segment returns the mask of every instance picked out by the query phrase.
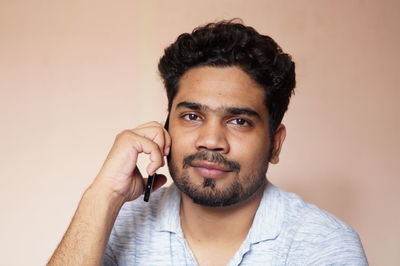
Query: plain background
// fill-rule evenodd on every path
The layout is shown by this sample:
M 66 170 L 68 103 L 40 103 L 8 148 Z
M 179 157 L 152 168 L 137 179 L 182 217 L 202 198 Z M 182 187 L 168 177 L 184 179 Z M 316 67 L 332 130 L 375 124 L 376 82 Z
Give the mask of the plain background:
M 348 223 L 359 232 L 371 265 L 400 265 L 400 208 L 399 149 L 400 123 L 399 114 L 400 52 L 400 1 L 378 1 L 352 0 L 347 1 L 309 0 L 246 1 L 242 0 L 162 1 L 98 1 L 91 0 L 52 1 L 48 0 L 26 1 L 0 0 L 0 159 L 1 265 L 44 265 L 52 253 L 66 229 L 83 192 L 96 175 L 118 132 L 151 120 L 164 121 L 166 114 L 166 98 L 157 70 L 157 62 L 165 47 L 179 35 L 207 22 L 238 17 L 262 33 L 272 36 L 296 61 L 298 86 L 285 119 L 288 133 L 279 164 L 271 167 L 268 176 L 271 181 L 284 189 L 298 193 L 307 200 L 329 211 Z M 145 167 L 147 159 L 141 159 L 141 168 Z

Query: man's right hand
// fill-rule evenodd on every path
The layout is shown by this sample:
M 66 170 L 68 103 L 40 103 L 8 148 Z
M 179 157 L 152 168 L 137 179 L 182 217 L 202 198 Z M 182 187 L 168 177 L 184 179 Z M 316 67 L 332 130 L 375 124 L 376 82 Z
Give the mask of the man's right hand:
M 47 265 L 100 265 L 102 260 L 107 241 L 120 208 L 124 202 L 136 199 L 142 194 L 145 181 L 137 168 L 137 161 L 139 154 L 143 153 L 149 156 L 150 162 L 147 168 L 147 174 L 153 174 L 159 168 L 164 165 L 164 156 L 169 154 L 171 139 L 167 131 L 158 122 L 150 122 L 131 130 L 125 130 L 118 135 L 99 173 L 92 184 L 85 192 L 80 202 L 77 210 L 68 229 Z M 158 174 L 152 188 L 156 189 L 162 186 L 166 181 L 166 177 Z
M 150 163 L 147 167 L 147 174 L 151 175 L 155 173 L 157 169 L 165 164 L 164 157 L 169 154 L 171 143 L 171 139 L 168 133 L 160 123 L 156 122 L 149 122 L 131 130 L 125 130 L 118 134 L 112 147 L 99 173 L 91 186 L 93 188 L 104 189 L 122 198 L 123 202 L 134 200 L 142 194 L 145 181 L 137 167 L 137 161 L 139 154 L 143 153 L 148 155 L 150 159 Z M 166 177 L 158 174 L 152 189 L 154 190 L 162 186 L 166 181 Z

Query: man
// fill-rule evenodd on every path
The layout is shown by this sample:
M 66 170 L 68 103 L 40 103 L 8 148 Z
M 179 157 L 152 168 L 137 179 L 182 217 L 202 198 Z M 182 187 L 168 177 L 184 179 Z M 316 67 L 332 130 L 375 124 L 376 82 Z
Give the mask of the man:
M 261 35 L 252 28 L 232 21 L 224 21 L 197 28 L 190 34 L 183 34 L 167 49 L 159 64 L 159 69 L 167 91 L 169 115 L 165 127 L 153 121 L 119 134 L 98 176 L 84 194 L 71 224 L 48 265 L 172 265 L 317 265 L 334 264 L 367 265 L 366 259 L 357 234 L 348 226 L 331 215 L 303 201 L 296 195 L 282 191 L 268 182 L 266 175 L 269 163 L 277 163 L 286 131 L 281 123 L 295 85 L 294 63 L 270 37 Z M 147 204 L 142 198 L 145 181 L 136 167 L 137 158 L 141 154 L 149 155 L 151 161 L 147 168 L 147 174 L 151 175 L 167 161 L 174 184 L 154 192 Z M 153 190 L 160 188 L 167 181 L 163 175 L 157 175 Z

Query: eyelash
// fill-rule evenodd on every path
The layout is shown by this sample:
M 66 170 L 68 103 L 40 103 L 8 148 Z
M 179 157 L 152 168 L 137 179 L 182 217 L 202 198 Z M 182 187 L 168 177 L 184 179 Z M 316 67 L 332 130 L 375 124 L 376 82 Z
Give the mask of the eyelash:
M 253 125 L 252 122 L 246 119 L 242 118 L 233 118 L 235 119 L 231 119 L 227 122 L 231 123 L 234 121 L 236 121 L 236 123 L 232 123 L 236 126 L 251 126 Z M 181 116 L 184 120 L 189 121 L 197 121 L 200 119 L 202 119 L 201 116 L 198 115 L 193 113 L 188 113 Z M 240 120 L 243 123 L 239 123 Z M 190 118 L 192 115 L 192 119 Z
M 241 118 L 235 118 L 231 120 L 230 119 L 230 123 L 231 121 L 235 121 L 237 122 L 233 124 L 235 125 L 240 126 L 252 126 L 252 124 L 249 120 Z M 239 119 L 240 120 L 245 123 L 242 124 L 238 123 Z
M 185 120 L 190 121 L 197 121 L 197 119 L 191 119 L 188 117 L 192 116 L 195 116 L 197 118 L 202 118 L 198 115 L 193 113 L 188 113 L 183 115 L 182 114 L 182 118 Z

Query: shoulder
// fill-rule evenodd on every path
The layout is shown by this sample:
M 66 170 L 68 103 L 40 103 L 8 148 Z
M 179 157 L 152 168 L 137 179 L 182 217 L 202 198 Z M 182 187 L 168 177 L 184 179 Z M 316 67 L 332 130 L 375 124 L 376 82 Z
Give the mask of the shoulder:
M 126 228 L 128 224 L 130 229 L 139 224 L 143 231 L 143 226 L 151 226 L 152 223 L 156 222 L 159 211 L 160 204 L 165 198 L 168 193 L 168 188 L 163 187 L 152 193 L 149 201 L 147 202 L 144 201 L 142 196 L 135 200 L 130 202 L 126 202 L 122 207 L 115 222 L 114 227 L 115 230 Z
M 124 204 L 120 211 L 112 229 L 106 249 L 103 263 L 106 265 L 116 265 L 120 263 L 124 264 L 128 261 L 133 265 L 140 264 L 141 261 L 151 257 L 153 262 L 162 260 L 168 257 L 168 234 L 162 225 L 174 225 L 178 223 L 177 212 L 176 206 L 179 206 L 179 194 L 173 186 L 165 188 L 161 188 L 151 194 L 149 202 L 145 202 L 142 196 L 135 200 Z
M 298 257 L 304 258 L 304 264 L 311 265 L 318 265 L 322 263 L 349 263 L 353 262 L 357 265 L 367 265 L 364 253 L 360 239 L 356 231 L 347 224 L 332 214 L 312 204 L 306 202 L 296 194 L 287 192 L 280 189 L 276 188 L 278 194 L 281 199 L 283 207 L 283 231 L 293 233 L 285 235 L 290 238 L 290 253 Z
M 283 226 L 292 226 L 305 233 L 318 235 L 342 230 L 347 231 L 355 231 L 350 226 L 332 214 L 316 206 L 316 205 L 305 202 L 301 197 L 294 193 L 288 192 L 274 186 L 274 192 L 279 199 L 280 200 L 283 212 Z
M 156 229 L 159 225 L 162 216 L 161 212 L 161 208 L 168 209 L 168 204 L 172 201 L 169 195 L 171 190 L 169 186 L 168 188 L 161 188 L 151 194 L 150 200 L 147 202 L 144 201 L 142 196 L 135 200 L 124 204 L 121 209 L 114 224 L 109 240 L 109 244 L 118 246 L 120 247 L 132 245 L 141 240 L 151 238 L 156 233 Z

